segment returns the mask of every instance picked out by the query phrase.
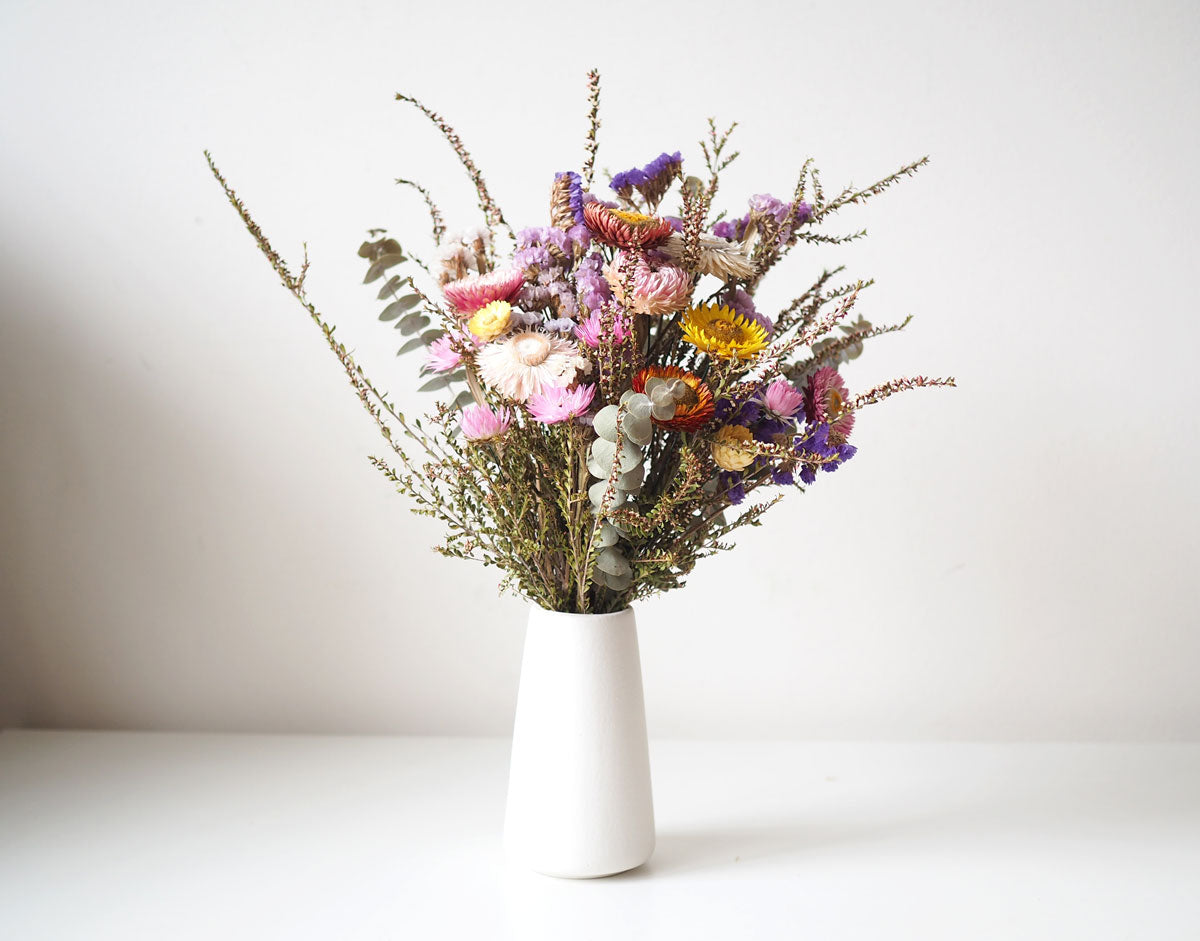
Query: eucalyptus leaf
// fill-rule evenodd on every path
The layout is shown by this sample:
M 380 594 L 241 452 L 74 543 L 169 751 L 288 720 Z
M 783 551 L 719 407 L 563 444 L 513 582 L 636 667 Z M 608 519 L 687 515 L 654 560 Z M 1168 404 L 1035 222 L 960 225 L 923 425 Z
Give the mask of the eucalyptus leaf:
M 404 255 L 397 253 L 390 253 L 382 256 L 375 260 L 370 266 L 364 279 L 364 283 L 370 283 L 382 276 L 384 272 L 390 268 L 407 260 Z
M 379 316 L 379 320 L 386 322 L 392 320 L 409 311 L 420 302 L 420 297 L 414 294 L 410 294 L 402 297 L 386 306 Z
M 377 296 L 379 300 L 385 300 L 395 295 L 398 290 L 406 283 L 407 279 L 399 275 L 392 275 L 380 290 Z
M 419 337 L 421 343 L 428 346 L 441 337 L 444 331 L 435 327 L 434 329 L 426 330 L 421 333 Z
M 617 425 L 618 407 L 610 404 L 601 409 L 594 418 L 593 427 L 600 439 L 610 442 L 615 442 L 617 438 Z
M 452 404 L 452 408 L 461 409 L 474 402 L 474 397 L 470 390 L 462 390 L 455 398 Z
M 429 326 L 431 322 L 429 318 L 425 315 L 420 313 L 413 313 L 405 316 L 400 320 L 397 326 L 402 335 L 408 336 L 423 330 Z
M 596 564 L 600 570 L 611 576 L 618 577 L 630 574 L 632 570 L 628 560 L 618 548 L 610 546 L 601 550 L 598 554 Z
M 616 529 L 607 521 L 602 523 L 600 529 L 597 533 L 594 545 L 598 548 L 605 548 L 613 545 L 619 541 L 620 535 Z
M 629 472 L 619 475 L 616 482 L 617 487 L 621 490 L 634 495 L 641 487 L 644 481 L 645 471 L 645 464 L 640 464 Z
M 420 386 L 418 390 L 423 392 L 440 390 L 445 388 L 450 384 L 451 380 L 448 375 L 439 375 Z
M 424 345 L 421 337 L 414 337 L 404 343 L 397 352 L 397 356 L 405 354 L 421 347 Z

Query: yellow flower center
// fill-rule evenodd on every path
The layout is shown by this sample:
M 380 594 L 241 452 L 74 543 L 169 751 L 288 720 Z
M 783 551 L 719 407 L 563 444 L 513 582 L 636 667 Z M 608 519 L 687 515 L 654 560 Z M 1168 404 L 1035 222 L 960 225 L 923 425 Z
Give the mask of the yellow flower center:
M 828 411 L 832 417 L 840 416 L 845 407 L 845 401 L 840 392 L 836 389 L 832 389 L 828 393 L 827 400 Z
M 733 322 L 726 320 L 714 320 L 707 326 L 706 331 L 715 338 L 723 342 L 728 342 L 736 339 L 740 339 L 742 335 L 741 329 Z
M 655 217 L 636 212 L 624 210 L 609 210 L 612 214 L 622 221 L 634 226 L 644 226 L 652 224 L 656 221 Z

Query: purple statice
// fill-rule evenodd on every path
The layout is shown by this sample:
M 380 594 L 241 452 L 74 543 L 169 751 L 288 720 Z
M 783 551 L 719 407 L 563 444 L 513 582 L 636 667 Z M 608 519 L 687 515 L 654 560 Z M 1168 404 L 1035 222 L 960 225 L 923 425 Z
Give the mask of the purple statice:
M 713 224 L 712 228 L 712 232 L 714 236 L 732 241 L 739 241 L 744 233 L 745 225 L 748 220 L 748 216 L 742 220 L 721 220 Z
M 637 191 L 651 208 L 657 206 L 675 178 L 679 175 L 682 163 L 681 153 L 677 152 L 673 154 L 662 153 L 643 168 L 635 168 L 615 174 L 610 183 L 610 188 L 620 196 L 622 200 L 631 201 L 633 190 Z
M 567 180 L 568 205 L 577 225 L 583 225 L 583 188 L 582 179 L 579 174 L 573 171 L 566 171 L 555 175 L 555 182 Z
M 750 295 L 743 288 L 736 288 L 724 299 L 725 303 L 748 320 L 758 323 L 764 328 L 770 337 L 774 331 L 774 322 L 766 315 L 758 312 Z
M 733 241 L 740 241 L 744 239 L 752 219 L 769 229 L 777 229 L 776 244 L 783 245 L 789 241 L 798 227 L 812 220 L 812 207 L 808 204 L 801 201 L 792 225 L 785 225 L 794 203 L 784 201 L 768 194 L 754 194 L 748 201 L 750 212 L 737 219 L 719 221 L 712 226 L 712 232 L 715 236 Z
M 611 298 L 611 289 L 603 274 L 604 258 L 599 252 L 593 252 L 582 259 L 575 268 L 575 278 L 579 303 L 589 311 L 596 311 Z
M 830 473 L 835 472 L 839 466 L 854 457 L 857 452 L 857 447 L 844 442 L 831 441 L 830 425 L 823 423 L 808 425 L 803 436 L 795 444 L 795 452 L 800 463 L 800 479 L 807 484 L 815 482 L 817 469 Z M 806 455 L 824 458 L 820 463 L 804 463 Z
M 743 474 L 735 471 L 721 471 L 717 478 L 717 485 L 718 493 L 723 493 L 731 505 L 739 505 L 745 500 L 746 494 Z
M 518 233 L 514 263 L 523 269 L 527 280 L 516 299 L 518 306 L 527 311 L 546 311 L 555 319 L 575 319 L 579 313 L 574 281 L 571 276 L 570 265 L 577 248 L 583 249 L 583 243 L 561 228 L 550 226 L 526 228 Z
M 576 327 L 576 323 L 573 319 L 565 317 L 548 319 L 543 325 L 543 329 L 552 333 L 572 333 Z

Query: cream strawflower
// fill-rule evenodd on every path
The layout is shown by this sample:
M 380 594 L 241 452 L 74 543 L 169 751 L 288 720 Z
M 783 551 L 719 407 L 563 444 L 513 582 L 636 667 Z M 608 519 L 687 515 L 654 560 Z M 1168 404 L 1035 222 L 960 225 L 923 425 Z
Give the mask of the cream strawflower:
M 489 341 L 507 332 L 512 322 L 512 307 L 507 301 L 497 300 L 488 304 L 473 314 L 468 323 L 468 328 L 471 333 L 482 340 Z
M 755 452 L 751 450 L 744 450 L 738 445 L 745 445 L 753 439 L 749 428 L 739 425 L 728 425 L 721 428 L 715 437 L 712 446 L 712 455 L 718 466 L 727 471 L 743 471 L 755 458 Z
M 740 249 L 740 244 L 723 238 L 701 235 L 699 241 L 699 255 L 698 268 L 701 273 L 715 276 L 725 281 L 750 279 L 756 273 L 752 260 Z M 682 236 L 674 234 L 658 247 L 677 264 L 682 262 L 684 251 L 684 242 Z
M 569 386 L 576 378 L 577 374 L 588 371 L 589 363 L 580 353 L 575 343 L 558 336 L 527 329 L 504 340 L 491 343 L 482 348 L 476 356 L 477 365 L 483 382 L 509 400 L 524 402 L 532 395 L 539 394 L 546 388 Z

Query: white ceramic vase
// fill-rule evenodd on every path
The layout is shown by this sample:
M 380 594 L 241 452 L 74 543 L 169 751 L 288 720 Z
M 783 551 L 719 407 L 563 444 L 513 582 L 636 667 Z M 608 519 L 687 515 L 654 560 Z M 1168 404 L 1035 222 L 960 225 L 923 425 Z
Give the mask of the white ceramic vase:
M 646 862 L 654 849 L 655 837 L 648 749 L 636 621 L 632 609 L 601 615 L 566 614 L 532 607 L 528 623 L 514 727 L 505 827 L 505 849 L 510 861 L 547 875 L 569 878 L 594 878 L 629 870 Z

